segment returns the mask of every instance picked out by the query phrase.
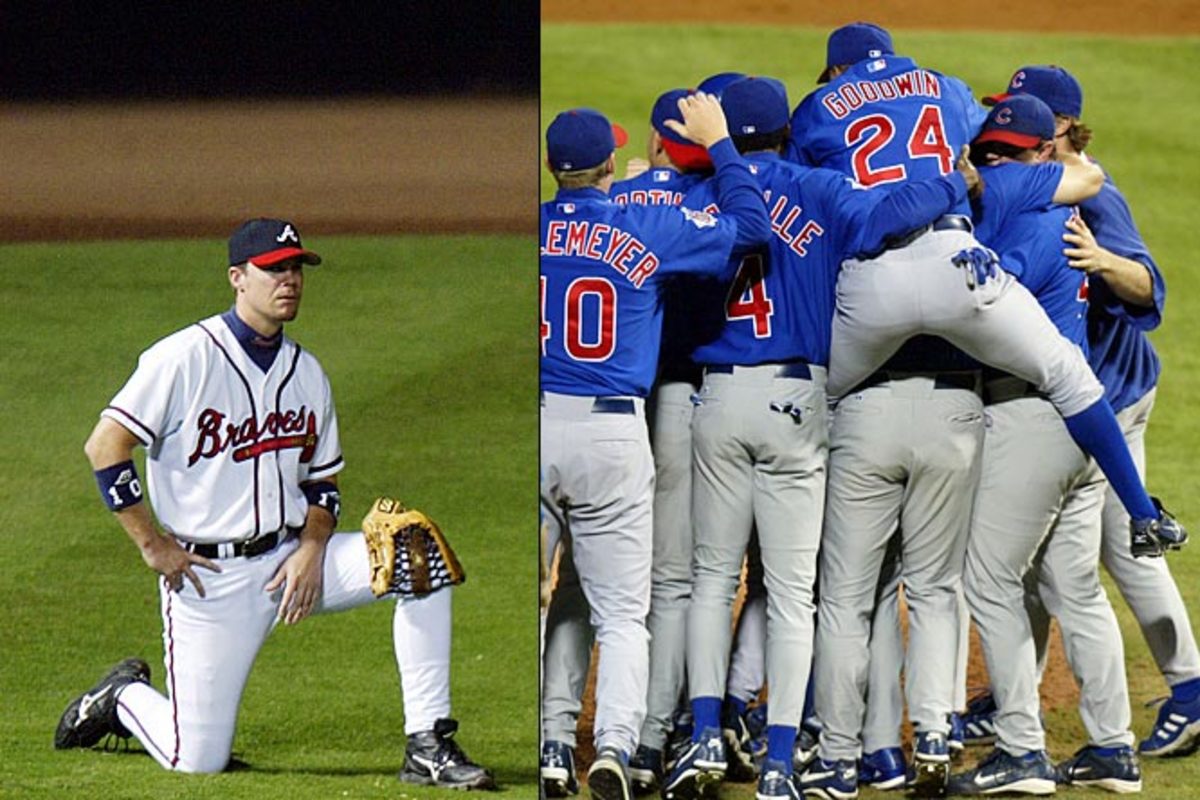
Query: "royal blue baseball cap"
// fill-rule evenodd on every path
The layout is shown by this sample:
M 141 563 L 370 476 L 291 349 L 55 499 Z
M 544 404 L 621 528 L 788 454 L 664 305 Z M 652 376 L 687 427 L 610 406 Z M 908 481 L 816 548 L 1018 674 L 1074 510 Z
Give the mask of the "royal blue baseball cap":
M 654 104 L 651 115 L 651 124 L 661 137 L 663 147 L 674 164 L 680 168 L 689 170 L 708 169 L 712 167 L 712 162 L 707 149 L 681 136 L 665 124 L 667 120 L 683 121 L 678 105 L 679 100 L 692 94 L 688 89 L 671 89 L 659 96 Z
M 976 142 L 996 141 L 1006 143 L 1025 149 L 1036 147 L 1040 142 L 1054 139 L 1055 123 L 1054 114 L 1046 104 L 1035 96 L 1028 94 L 1016 94 L 998 102 L 988 114 Z
M 1020 68 L 1013 75 L 1005 92 L 983 98 L 984 105 L 992 105 L 1017 94 L 1029 94 L 1039 98 L 1048 105 L 1053 113 L 1075 118 L 1080 118 L 1082 111 L 1082 89 L 1078 81 L 1064 68 L 1054 65 L 1033 65 Z
M 255 218 L 242 223 L 231 236 L 228 243 L 229 265 L 234 266 L 250 262 L 259 267 L 269 266 L 289 258 L 299 258 L 303 264 L 318 265 L 322 260 L 319 255 L 303 248 L 298 229 L 288 220 L 265 218 Z
M 874 24 L 863 22 L 856 22 L 838 28 L 830 34 L 827 45 L 826 68 L 817 79 L 817 83 L 826 83 L 830 78 L 830 72 L 832 68 L 839 65 L 854 64 L 866 59 L 895 54 L 892 41 L 888 31 Z
M 561 112 L 552 122 L 546 132 L 547 155 L 552 169 L 559 171 L 575 171 L 601 165 L 616 148 L 624 146 L 628 139 L 626 132 L 618 125 L 612 123 L 600 112 L 585 107 Z
M 773 133 L 784 128 L 789 123 L 789 106 L 785 87 L 778 79 L 767 77 L 747 77 L 731 83 L 725 88 L 721 98 L 721 103 L 731 135 L 735 136 Z
M 706 78 L 697 86 L 696 91 L 716 95 L 719 100 L 724 90 L 730 83 L 748 76 L 746 74 L 738 72 L 722 72 L 710 76 Z

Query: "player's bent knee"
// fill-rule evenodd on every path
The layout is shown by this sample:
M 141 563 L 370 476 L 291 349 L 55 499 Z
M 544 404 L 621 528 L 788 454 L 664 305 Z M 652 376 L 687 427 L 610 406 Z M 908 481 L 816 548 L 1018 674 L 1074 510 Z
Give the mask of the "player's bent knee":
M 229 764 L 231 752 L 227 749 L 213 748 L 211 752 L 202 752 L 181 757 L 171 770 L 186 774 L 213 774 L 223 772 Z

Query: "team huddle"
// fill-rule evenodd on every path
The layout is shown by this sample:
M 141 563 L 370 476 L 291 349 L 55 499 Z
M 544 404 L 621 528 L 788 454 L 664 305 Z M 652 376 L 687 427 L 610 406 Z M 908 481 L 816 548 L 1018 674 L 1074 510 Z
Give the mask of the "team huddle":
M 716 796 L 722 781 L 756 781 L 758 798 L 855 798 L 860 784 L 919 795 L 1053 794 L 1059 785 L 1091 785 L 1122 793 L 1142 789 L 1141 757 L 1185 754 L 1200 742 L 1200 660 L 1187 612 L 1163 555 L 1184 545 L 1188 534 L 1145 489 L 1144 437 L 1161 364 L 1145 334 L 1160 323 L 1166 285 L 1112 179 L 1084 151 L 1093 136 L 1082 118 L 1083 88 L 1060 66 L 1022 66 L 1003 92 L 977 101 L 967 84 L 896 54 L 887 30 L 859 22 L 832 32 L 819 85 L 793 108 L 780 80 L 727 72 L 661 95 L 652 105 L 648 154 L 617 181 L 615 151 L 627 137 L 600 112 L 580 107 L 560 113 L 546 130 L 546 156 L 559 192 L 540 209 L 541 487 L 545 557 L 558 567 L 544 622 L 540 785 L 550 798 L 578 793 L 574 746 L 592 645 L 598 645 L 591 795 L 610 800 L 659 791 L 666 800 Z M 1102 562 L 1133 612 L 1172 694 L 1140 743 L 1133 732 L 1120 628 L 1098 577 Z M 1066 762 L 1051 762 L 1038 701 L 1052 616 L 1060 625 L 1088 739 Z M 991 682 L 986 694 L 967 697 L 967 632 L 975 622 Z M 953 760 L 971 744 L 995 744 L 977 764 L 956 772 Z M 904 705 L 914 734 L 908 759 L 901 745 Z M 909 614 L 907 649 L 900 634 L 900 589 Z M 746 593 L 733 626 L 739 586 Z

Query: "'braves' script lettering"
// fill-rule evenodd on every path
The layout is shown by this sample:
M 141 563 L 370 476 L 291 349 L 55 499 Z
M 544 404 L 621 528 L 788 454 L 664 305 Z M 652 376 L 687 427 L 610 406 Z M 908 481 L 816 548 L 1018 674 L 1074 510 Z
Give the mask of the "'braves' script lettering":
M 211 458 L 233 449 L 233 461 L 243 461 L 271 451 L 294 448 L 302 448 L 301 461 L 310 460 L 316 443 L 316 416 L 302 405 L 299 409 L 269 412 L 262 423 L 253 414 L 240 422 L 227 421 L 226 415 L 212 408 L 206 408 L 197 419 L 197 438 L 195 447 L 188 460 L 189 467 L 202 458 Z

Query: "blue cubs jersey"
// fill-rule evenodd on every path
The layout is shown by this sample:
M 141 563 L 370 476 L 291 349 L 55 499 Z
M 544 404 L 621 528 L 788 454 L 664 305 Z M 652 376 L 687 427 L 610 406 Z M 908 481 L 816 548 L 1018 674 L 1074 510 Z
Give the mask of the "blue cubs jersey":
M 677 206 L 682 204 L 683 199 L 689 190 L 706 176 L 700 173 L 682 173 L 671 167 L 652 167 L 639 175 L 625 180 L 614 182 L 609 193 L 610 198 L 618 204 L 663 205 Z
M 962 80 L 920 67 L 909 58 L 891 55 L 862 61 L 804 98 L 792 114 L 788 157 L 796 162 L 833 169 L 852 177 L 866 188 L 945 175 L 953 171 L 958 152 L 975 137 L 986 116 L 986 110 L 976 102 L 969 88 Z M 954 212 L 966 215 L 970 213 L 965 200 Z
M 696 280 L 704 280 L 688 275 L 680 275 L 665 283 L 663 295 L 662 332 L 659 359 L 659 373 L 667 380 L 681 380 L 698 381 L 698 369 L 691 360 L 691 353 L 702 337 L 694 322 L 692 309 L 694 293 L 690 285 Z M 688 191 L 706 177 L 707 173 L 681 173 L 672 167 L 653 167 L 642 174 L 626 180 L 615 182 L 610 190 L 610 197 L 618 204 L 667 205 L 680 205 Z
M 914 372 L 939 372 L 973 370 L 982 368 L 980 363 L 949 342 L 937 336 L 922 334 L 907 340 L 893 356 L 881 367 L 881 371 Z
M 1008 163 L 979 169 L 986 187 L 979 201 L 976 234 L 979 241 L 997 253 L 1004 268 L 1013 274 L 1036 298 L 1058 330 L 1070 341 L 1087 350 L 1086 321 L 1088 289 L 1088 275 L 1070 267 L 1063 253 L 1065 224 L 1075 211 L 1070 207 L 1053 204 L 1052 199 L 1062 174 L 1062 165 L 1057 163 L 1034 165 Z
M 1161 368 L 1159 359 L 1145 332 L 1156 328 L 1161 321 L 1166 291 L 1164 279 L 1149 252 L 1134 222 L 1127 201 L 1108 175 L 1099 194 L 1080 205 L 1081 214 L 1101 246 L 1120 256 L 1142 263 L 1149 270 L 1153 285 L 1153 305 L 1149 307 L 1127 304 L 1115 296 L 1101 277 L 1092 277 L 1090 286 L 1088 318 L 1089 362 L 1105 388 L 1106 397 L 1116 411 L 1133 404 L 1157 384 Z
M 671 275 L 694 273 L 724 276 L 733 252 L 762 243 L 770 230 L 760 192 L 728 139 L 711 148 L 726 213 L 720 216 L 682 206 L 619 205 L 597 188 L 560 190 L 553 201 L 542 204 L 540 214 L 541 356 L 540 377 L 542 390 L 571 395 L 646 396 L 654 379 L 661 333 L 661 288 Z
M 698 346 L 692 357 L 698 364 L 762 364 L 801 359 L 820 366 L 828 364 L 837 277 L 842 261 L 858 254 L 880 250 L 884 242 L 935 220 L 965 197 L 965 183 L 959 174 L 932 181 L 915 182 L 892 191 L 868 192 L 833 170 L 810 168 L 785 161 L 775 153 L 761 152 L 746 155 L 767 203 L 772 233 L 766 245 L 742 257 L 732 284 L 714 287 L 697 302 L 701 329 L 717 330 L 716 337 Z M 719 210 L 714 187 L 706 181 L 690 193 L 684 203 L 712 211 Z

